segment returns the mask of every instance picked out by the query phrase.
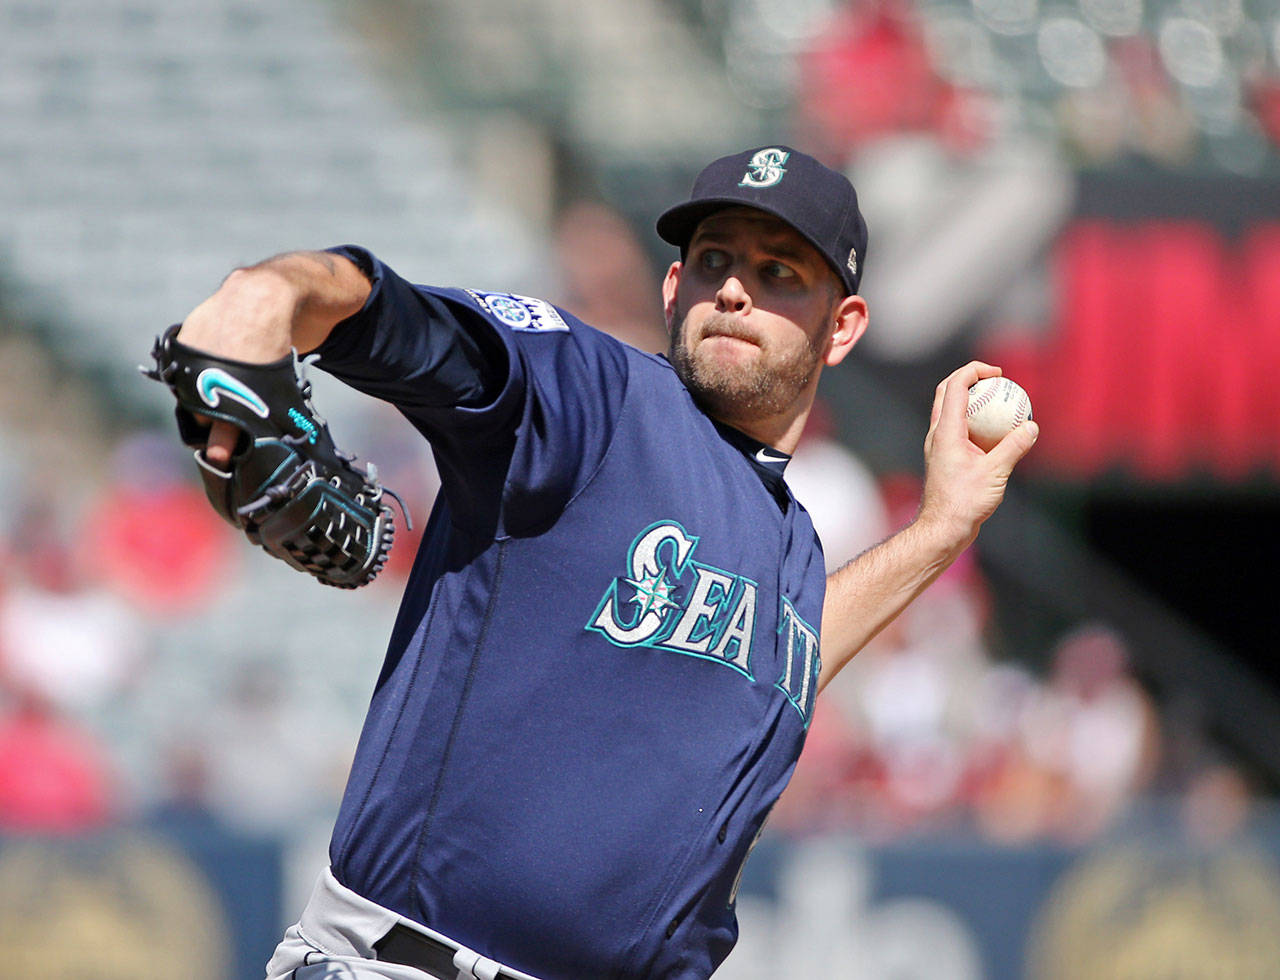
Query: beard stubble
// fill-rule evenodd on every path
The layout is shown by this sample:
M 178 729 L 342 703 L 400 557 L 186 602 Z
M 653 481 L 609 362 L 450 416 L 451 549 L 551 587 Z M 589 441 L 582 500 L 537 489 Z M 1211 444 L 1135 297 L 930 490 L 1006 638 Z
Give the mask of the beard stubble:
M 804 343 L 789 349 L 779 349 L 766 343 L 758 336 L 745 330 L 734 316 L 714 312 L 701 322 L 699 343 L 690 348 L 688 338 L 692 326 L 685 315 L 677 308 L 674 319 L 678 326 L 672 337 L 668 357 L 678 375 L 704 410 L 713 417 L 730 423 L 774 417 L 784 412 L 808 386 L 821 359 L 821 349 L 806 335 Z M 712 335 L 727 335 L 757 344 L 761 350 L 748 364 L 736 363 L 726 358 L 716 358 L 700 341 Z

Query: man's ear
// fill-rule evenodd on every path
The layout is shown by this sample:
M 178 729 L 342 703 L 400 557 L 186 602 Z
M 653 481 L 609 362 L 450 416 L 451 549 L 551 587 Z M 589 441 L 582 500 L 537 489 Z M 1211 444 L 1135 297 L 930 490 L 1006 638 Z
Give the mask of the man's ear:
M 668 335 L 674 331 L 679 282 L 682 269 L 682 263 L 678 261 L 673 261 L 667 271 L 662 284 L 662 296 L 664 313 Z
M 840 301 L 833 314 L 834 328 L 828 342 L 824 362 L 828 366 L 839 364 L 850 352 L 864 333 L 869 323 L 869 312 L 865 301 L 860 295 L 849 295 Z

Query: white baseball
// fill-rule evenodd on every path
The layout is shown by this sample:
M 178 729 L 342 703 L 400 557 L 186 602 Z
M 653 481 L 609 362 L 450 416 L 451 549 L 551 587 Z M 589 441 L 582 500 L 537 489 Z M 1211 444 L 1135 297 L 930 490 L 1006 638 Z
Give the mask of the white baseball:
M 1022 387 L 1010 379 L 1002 377 L 993 377 L 980 380 L 969 389 L 967 414 L 968 428 L 971 440 L 985 451 L 990 451 L 1008 432 L 1032 418 L 1032 409 L 1029 397 Z

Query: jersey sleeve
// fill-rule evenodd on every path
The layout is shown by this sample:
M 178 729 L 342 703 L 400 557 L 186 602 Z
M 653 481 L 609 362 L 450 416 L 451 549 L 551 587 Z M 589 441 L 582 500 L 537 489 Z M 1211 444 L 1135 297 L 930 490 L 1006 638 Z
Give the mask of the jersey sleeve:
M 607 451 L 622 405 L 628 373 L 624 346 L 543 300 L 512 294 L 423 286 L 409 283 L 368 252 L 350 245 L 331 250 L 356 262 L 373 286 L 363 310 L 338 325 L 318 350 L 320 367 L 361 391 L 395 405 L 430 441 L 455 521 L 483 524 L 485 532 L 515 533 L 547 522 L 586 484 Z
M 318 349 L 321 367 L 359 390 L 394 404 L 413 420 L 417 415 L 426 418 L 456 409 L 481 409 L 495 415 L 511 407 L 507 397 L 510 352 L 477 311 L 453 290 L 440 290 L 412 285 L 364 249 L 346 245 L 329 251 L 352 260 L 370 281 L 372 289 L 361 311 L 338 324 Z

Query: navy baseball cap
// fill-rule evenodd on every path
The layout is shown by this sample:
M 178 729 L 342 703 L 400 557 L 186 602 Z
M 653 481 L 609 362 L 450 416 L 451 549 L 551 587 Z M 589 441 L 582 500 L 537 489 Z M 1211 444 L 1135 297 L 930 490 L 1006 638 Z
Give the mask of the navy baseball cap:
M 856 294 L 866 256 L 868 234 L 853 185 L 844 175 L 827 167 L 810 156 L 786 146 L 770 146 L 745 151 L 718 159 L 706 167 L 696 178 L 689 201 L 668 209 L 657 221 L 658 235 L 684 252 L 699 222 L 714 212 L 733 206 L 751 207 L 776 216 L 794 228 L 825 257 L 851 294 Z

